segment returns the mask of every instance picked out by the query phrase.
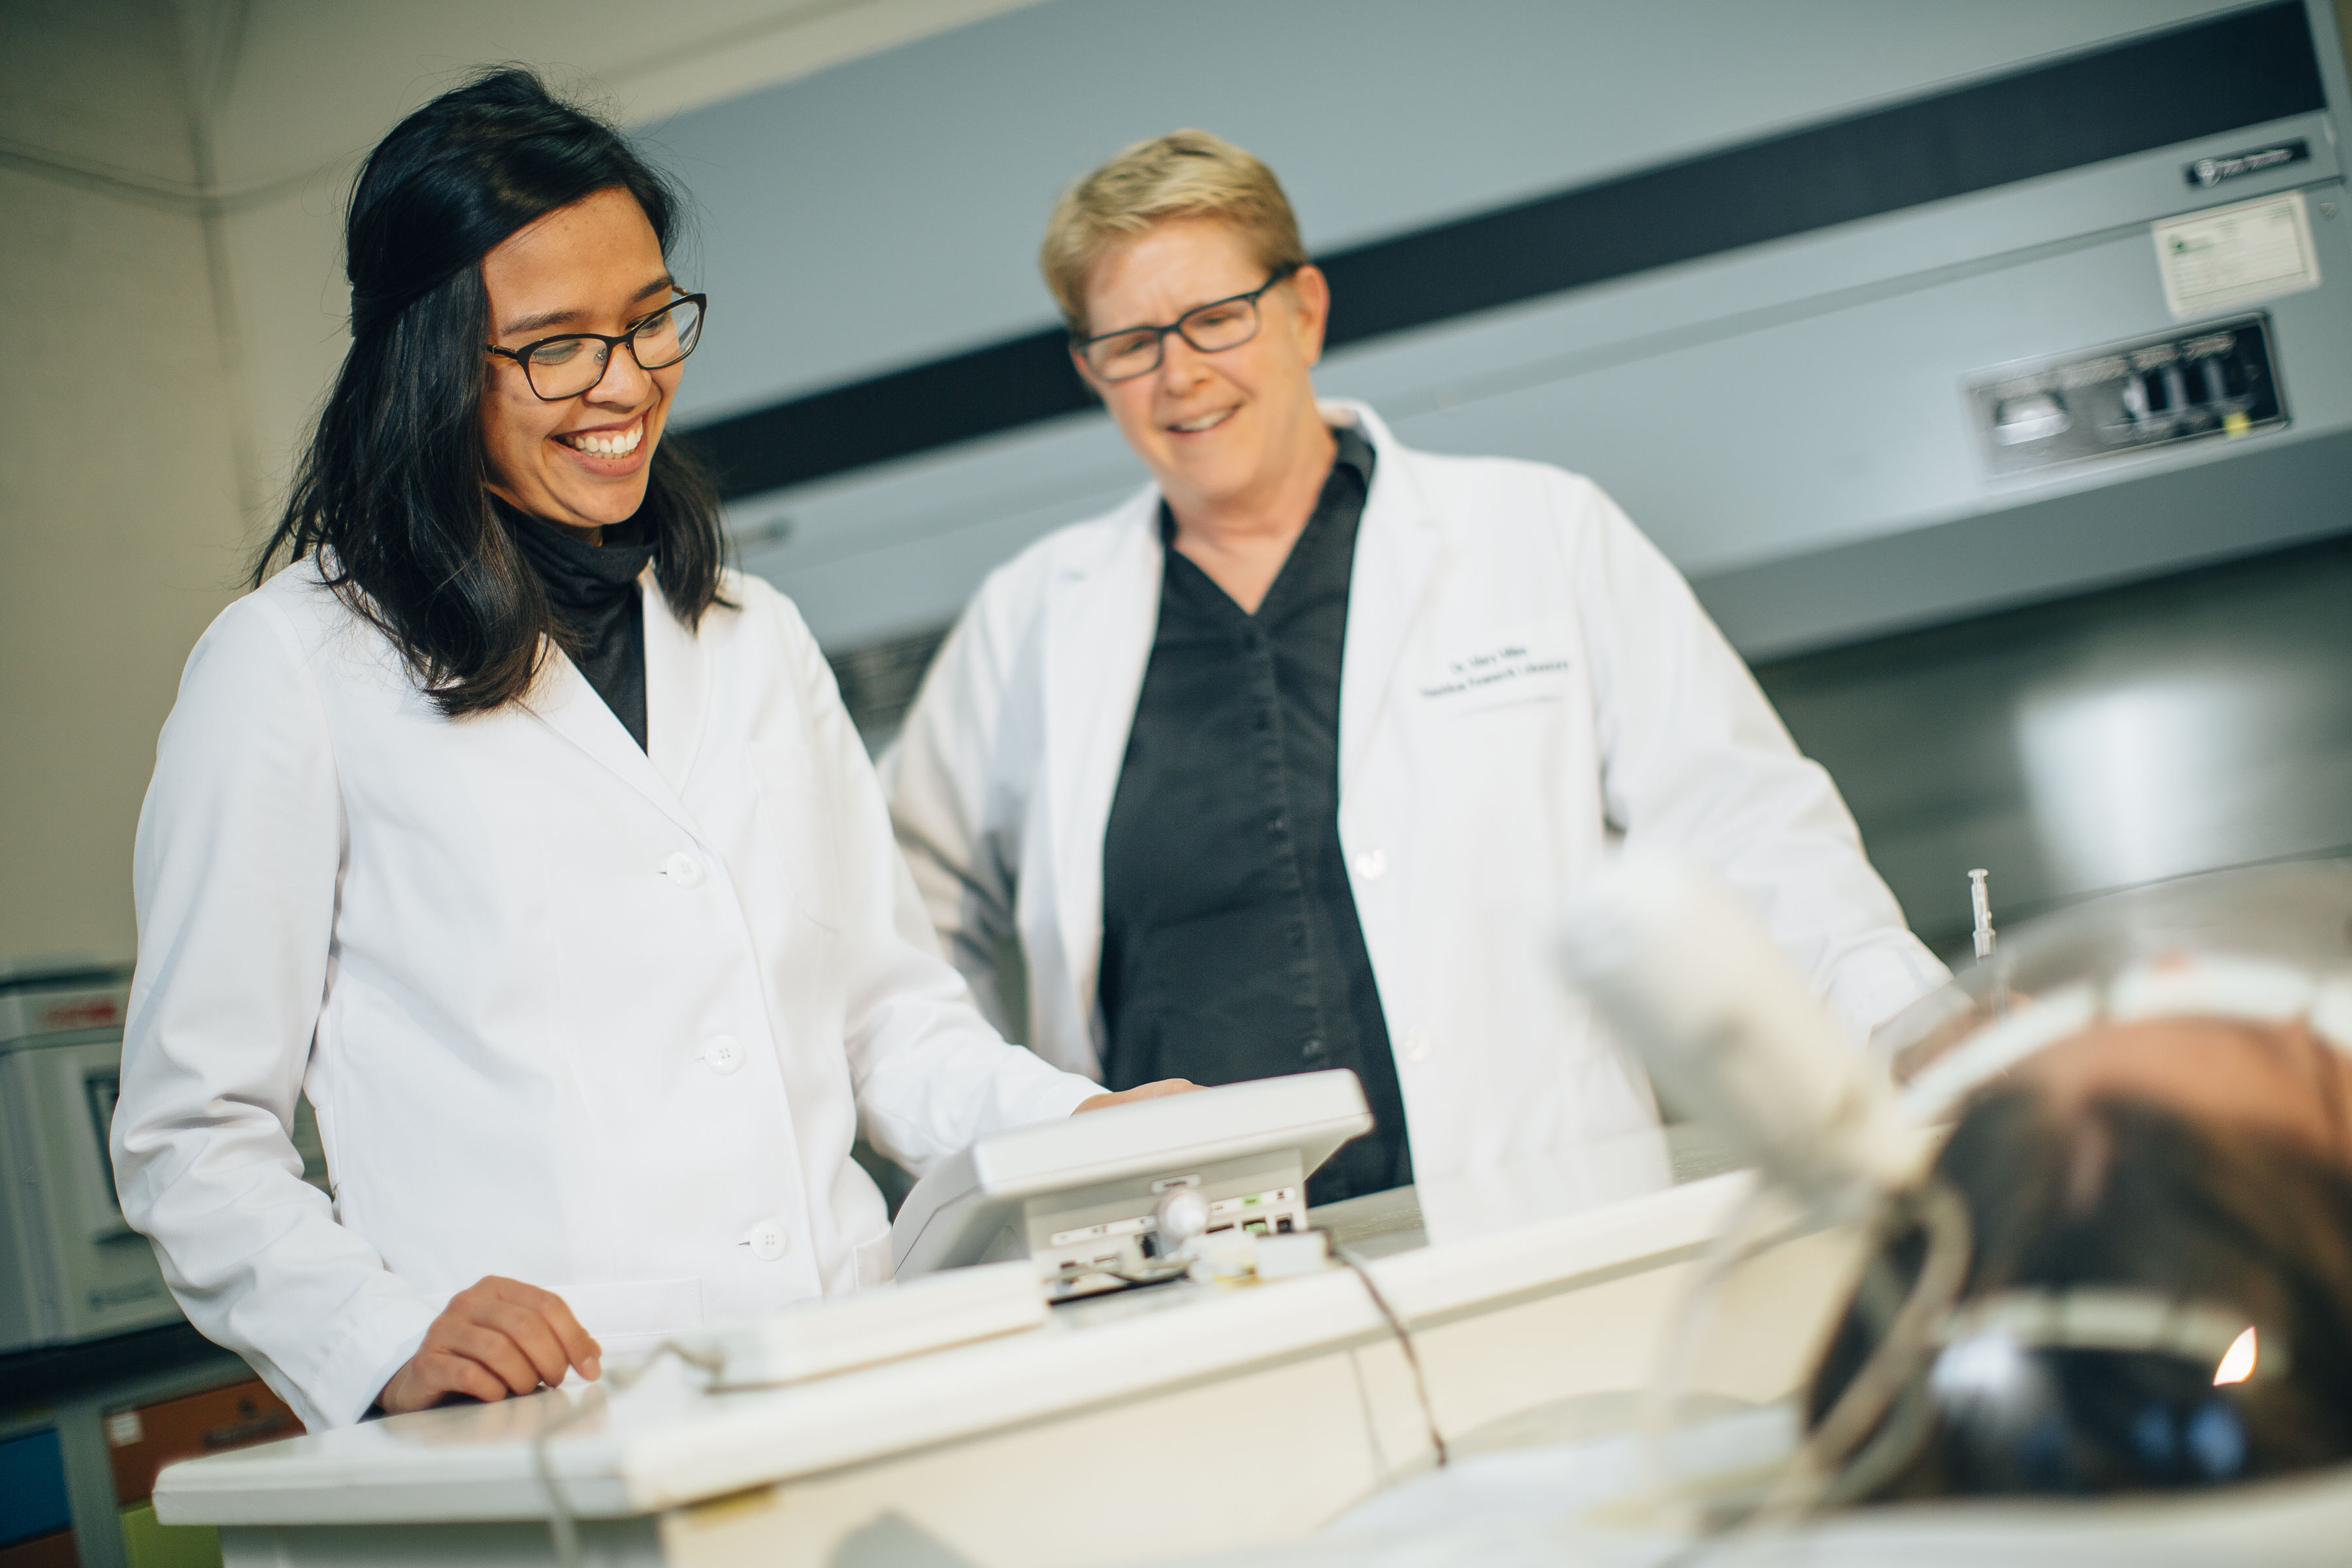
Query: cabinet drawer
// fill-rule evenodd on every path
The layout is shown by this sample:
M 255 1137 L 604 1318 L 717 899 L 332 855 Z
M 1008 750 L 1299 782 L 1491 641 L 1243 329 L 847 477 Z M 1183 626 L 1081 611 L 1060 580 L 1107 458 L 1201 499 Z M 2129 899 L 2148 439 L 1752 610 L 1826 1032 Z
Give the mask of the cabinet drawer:
M 304 1426 L 283 1402 L 257 1379 L 126 1410 L 110 1412 L 104 1418 L 119 1503 L 129 1506 L 151 1497 L 156 1474 L 167 1463 L 303 1434 Z

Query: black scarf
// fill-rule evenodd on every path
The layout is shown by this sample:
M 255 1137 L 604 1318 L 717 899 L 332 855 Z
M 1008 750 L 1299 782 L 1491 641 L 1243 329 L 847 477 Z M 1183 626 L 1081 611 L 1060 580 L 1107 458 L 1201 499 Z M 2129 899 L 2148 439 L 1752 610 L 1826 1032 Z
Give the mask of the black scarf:
M 589 545 L 566 529 L 532 518 L 493 496 L 493 505 L 541 583 L 561 627 L 566 653 L 640 746 L 648 746 L 643 599 L 636 580 L 657 552 L 644 525 L 634 520 L 604 527 L 602 545 Z

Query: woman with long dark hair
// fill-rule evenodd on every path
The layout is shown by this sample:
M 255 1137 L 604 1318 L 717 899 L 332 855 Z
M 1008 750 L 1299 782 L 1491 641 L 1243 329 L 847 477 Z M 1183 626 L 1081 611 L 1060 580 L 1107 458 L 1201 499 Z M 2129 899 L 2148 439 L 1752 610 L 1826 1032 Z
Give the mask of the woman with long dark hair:
M 677 195 L 608 126 L 509 68 L 445 95 L 402 122 L 368 158 L 346 226 L 353 341 L 248 595 L 219 616 L 191 655 L 142 816 L 135 864 L 141 951 L 111 1144 L 124 1215 L 153 1240 L 174 1293 L 199 1329 L 244 1355 L 313 1426 L 596 1375 L 606 1349 L 880 1280 L 888 1271 L 885 1205 L 849 1153 L 857 1131 L 916 1169 L 991 1130 L 1067 1114 L 1100 1094 L 991 1032 L 932 942 L 865 757 L 817 648 L 793 608 L 762 583 L 725 571 L 714 495 L 663 429 L 707 305 L 670 273 Z M 289 1128 L 305 1090 L 319 1114 L 333 1197 L 303 1184 Z

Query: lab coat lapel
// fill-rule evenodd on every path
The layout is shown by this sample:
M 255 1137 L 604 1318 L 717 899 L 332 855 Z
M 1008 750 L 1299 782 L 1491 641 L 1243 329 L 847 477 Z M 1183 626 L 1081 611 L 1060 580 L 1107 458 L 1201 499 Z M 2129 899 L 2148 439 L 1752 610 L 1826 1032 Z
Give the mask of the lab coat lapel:
M 710 687 L 708 649 L 700 639 L 675 617 L 660 590 L 655 570 L 649 565 L 639 579 L 643 595 L 649 757 L 656 772 L 673 792 L 682 795 L 702 743 L 707 725 Z
M 1347 800 L 1383 711 L 1398 684 L 1398 665 L 1422 606 L 1431 601 L 1452 555 L 1444 521 L 1419 482 L 1412 453 L 1399 446 L 1372 411 L 1358 404 L 1328 405 L 1334 416 L 1358 420 L 1377 453 L 1372 487 L 1360 520 L 1351 573 L 1341 680 L 1339 728 L 1341 800 Z
M 700 839 L 700 829 L 674 787 L 635 742 L 604 701 L 560 647 L 551 647 L 527 703 L 530 711 L 545 725 L 635 789 L 686 832 Z M 653 616 L 647 615 L 649 740 L 659 736 L 663 724 L 663 696 L 653 677 Z M 661 618 L 675 628 L 664 606 Z
M 1128 503 L 1100 555 L 1058 567 L 1048 587 L 1044 647 L 1045 785 L 1053 794 L 1045 819 L 1053 825 L 1054 881 L 1068 974 L 1081 1012 L 1080 1027 L 1088 1027 L 1102 944 L 1103 851 L 1108 822 L 1157 626 L 1163 562 L 1155 525 L 1159 498 L 1156 487 Z

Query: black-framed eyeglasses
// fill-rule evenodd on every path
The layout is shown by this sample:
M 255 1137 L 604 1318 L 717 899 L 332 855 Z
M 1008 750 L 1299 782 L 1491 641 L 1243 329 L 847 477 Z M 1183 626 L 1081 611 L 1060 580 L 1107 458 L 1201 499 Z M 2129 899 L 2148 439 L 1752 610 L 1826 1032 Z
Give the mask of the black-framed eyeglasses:
M 608 370 L 613 350 L 625 343 L 642 369 L 652 372 L 676 364 L 691 353 L 698 342 L 707 305 L 707 294 L 696 293 L 682 296 L 642 320 L 623 334 L 570 333 L 540 340 L 515 350 L 485 343 L 488 353 L 517 361 L 534 394 L 543 401 L 559 401 L 583 395 L 598 385 Z
M 1163 362 L 1165 337 L 1173 332 L 1200 353 L 1213 353 L 1237 347 L 1252 340 L 1260 329 L 1259 300 L 1264 294 L 1298 270 L 1300 263 L 1283 263 L 1258 289 L 1193 308 L 1168 325 L 1133 327 L 1082 339 L 1074 333 L 1071 344 L 1097 379 L 1108 383 L 1130 379 L 1156 371 Z

